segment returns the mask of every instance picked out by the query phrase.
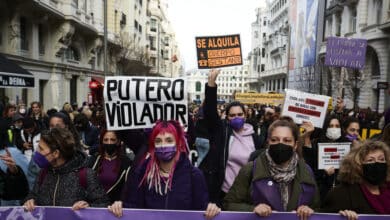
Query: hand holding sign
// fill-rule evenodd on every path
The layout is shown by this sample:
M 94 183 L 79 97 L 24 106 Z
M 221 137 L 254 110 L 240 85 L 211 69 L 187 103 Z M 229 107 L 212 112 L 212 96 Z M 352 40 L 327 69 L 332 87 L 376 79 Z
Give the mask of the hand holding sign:
M 216 85 L 215 80 L 216 82 L 216 79 L 220 73 L 220 70 L 218 69 L 214 69 L 210 70 L 210 71 L 208 75 L 208 86 L 213 87 L 217 86 Z

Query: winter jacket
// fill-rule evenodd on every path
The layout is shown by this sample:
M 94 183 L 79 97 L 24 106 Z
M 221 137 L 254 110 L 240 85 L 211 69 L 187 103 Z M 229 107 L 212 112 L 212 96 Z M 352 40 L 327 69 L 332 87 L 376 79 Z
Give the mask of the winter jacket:
M 44 168 L 36 179 L 33 189 L 26 198 L 25 200 L 34 199 L 36 205 L 43 206 L 72 206 L 75 202 L 83 200 L 87 202 L 92 207 L 106 207 L 109 203 L 108 197 L 106 195 L 103 188 L 98 181 L 96 174 L 92 169 L 87 168 L 86 173 L 86 186 L 81 186 L 80 181 L 80 174 L 79 170 L 87 165 L 86 156 L 81 152 L 77 151 L 72 159 L 68 161 L 63 165 L 57 168 L 49 167 L 45 175 L 42 175 Z
M 356 212 L 359 214 L 377 214 L 375 210 L 371 207 L 360 188 L 359 184 L 352 184 L 342 183 L 331 190 L 326 197 L 321 207 L 320 212 L 333 213 L 337 213 L 341 210 L 351 210 Z
M 319 188 L 321 199 L 322 202 L 323 200 L 329 191 L 330 190 L 338 184 L 337 178 L 338 172 L 338 168 L 333 175 L 327 175 L 325 171 L 326 170 L 319 170 L 318 167 L 318 143 L 343 143 L 350 142 L 349 140 L 342 136 L 338 139 L 335 141 L 331 140 L 325 136 L 320 138 L 318 141 L 312 141 L 312 145 L 311 149 L 310 147 L 303 146 L 302 150 L 303 156 L 307 164 L 311 167 L 314 172 L 316 180 L 317 183 Z
M 117 178 L 114 184 L 106 193 L 110 199 L 110 203 L 120 200 L 121 196 L 122 189 L 124 185 L 124 184 L 127 180 L 128 176 L 131 166 L 131 162 L 129 158 L 125 156 L 121 156 L 123 157 L 120 157 L 121 164 L 120 165 L 120 169 L 117 175 Z M 101 154 L 96 156 L 91 156 L 89 160 L 90 160 L 89 165 L 97 174 L 99 177 L 99 170 L 101 166 L 102 158 Z
M 205 97 L 204 112 L 205 120 L 208 121 L 208 128 L 210 144 L 210 150 L 200 166 L 200 168 L 204 173 L 209 191 L 210 201 L 214 202 L 220 205 L 221 201 L 221 187 L 225 178 L 225 173 L 227 161 L 229 157 L 229 140 L 233 133 L 232 129 L 229 125 L 227 120 L 221 120 L 218 115 L 217 110 L 217 87 L 209 87 L 206 83 Z M 261 145 L 259 137 L 257 135 L 253 134 L 254 145 L 256 149 L 259 149 Z
M 241 169 L 239 174 L 236 178 L 234 183 L 225 197 L 223 206 L 225 210 L 234 211 L 252 211 L 259 204 L 264 203 L 270 206 L 274 211 L 289 211 L 296 210 L 301 205 L 305 205 L 309 206 L 313 209 L 319 207 L 319 196 L 314 177 L 310 168 L 302 159 L 299 160 L 297 166 L 297 172 L 295 178 L 290 184 L 290 197 L 287 206 L 287 210 L 283 210 L 282 202 L 279 189 L 279 184 L 273 180 L 270 174 L 268 164 L 265 153 L 262 153 L 254 162 L 250 162 Z
M 147 160 L 139 167 L 137 167 L 131 175 L 124 191 L 123 206 L 127 208 L 164 209 L 175 210 L 206 210 L 208 202 L 208 196 L 206 184 L 202 172 L 198 169 L 192 166 L 186 154 L 182 154 L 175 168 L 172 181 L 172 187 L 166 195 L 161 195 L 156 192 L 154 188 L 148 189 L 148 185 L 144 184 L 140 185 L 142 179 L 145 173 L 146 167 L 149 160 Z M 166 186 L 162 183 L 162 188 Z

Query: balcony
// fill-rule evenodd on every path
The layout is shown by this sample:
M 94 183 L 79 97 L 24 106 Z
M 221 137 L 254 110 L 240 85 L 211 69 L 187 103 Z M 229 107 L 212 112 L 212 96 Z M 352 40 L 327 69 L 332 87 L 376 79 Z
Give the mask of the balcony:
M 285 46 L 283 47 L 277 47 L 271 50 L 270 55 L 273 56 L 281 55 L 285 54 Z
M 345 1 L 339 0 L 332 0 L 329 5 L 327 9 L 326 10 L 326 16 L 337 13 L 341 13 L 342 12 L 344 7 Z
M 281 67 L 269 70 L 264 71 L 260 73 L 261 78 L 276 77 L 274 76 L 286 75 L 287 67 L 288 66 L 284 66 L 282 67 Z

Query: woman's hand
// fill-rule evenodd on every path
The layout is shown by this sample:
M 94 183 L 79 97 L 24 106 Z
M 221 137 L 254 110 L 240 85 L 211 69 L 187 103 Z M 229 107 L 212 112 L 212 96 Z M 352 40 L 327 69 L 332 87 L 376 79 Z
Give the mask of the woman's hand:
M 14 160 L 9 151 L 7 147 L 5 149 L 6 154 L 4 155 L 0 155 L 0 159 L 6 164 L 10 173 L 15 174 L 18 172 L 18 168 L 17 168 L 15 160 Z
M 299 206 L 297 210 L 297 214 L 300 218 L 302 220 L 307 220 L 314 212 L 314 210 L 309 207 L 305 205 L 300 205 L 302 206 Z
M 112 205 L 108 206 L 108 210 L 113 213 L 116 217 L 122 217 L 123 213 L 122 202 L 120 201 L 115 201 Z
M 216 79 L 218 76 L 220 72 L 220 70 L 218 69 L 211 69 L 208 75 L 208 86 L 211 87 L 215 87 L 216 85 Z
M 326 169 L 325 168 L 325 173 L 329 176 L 333 175 L 335 172 L 335 168 L 332 166 L 330 167 Z
M 358 216 L 356 212 L 351 210 L 340 210 L 339 213 L 343 216 L 347 218 L 349 220 L 354 220 L 358 219 Z
M 272 212 L 272 210 L 270 206 L 266 204 L 262 203 L 258 205 L 254 208 L 254 212 L 258 215 L 264 217 L 270 216 Z
M 72 210 L 78 210 L 83 209 L 89 207 L 89 204 L 85 201 L 78 201 L 74 203 L 72 207 Z
M 24 210 L 27 211 L 33 211 L 35 208 L 35 203 L 34 199 L 29 199 L 31 200 L 27 200 L 23 205 Z
M 211 219 L 217 215 L 221 212 L 221 210 L 217 205 L 213 203 L 209 203 L 205 212 L 205 215 L 206 219 Z

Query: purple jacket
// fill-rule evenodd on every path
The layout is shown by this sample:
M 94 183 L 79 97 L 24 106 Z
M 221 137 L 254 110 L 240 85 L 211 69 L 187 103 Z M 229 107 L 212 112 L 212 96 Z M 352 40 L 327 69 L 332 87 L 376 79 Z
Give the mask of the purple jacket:
M 155 192 L 154 188 L 149 189 L 145 184 L 139 187 L 139 185 L 145 173 L 146 165 L 149 160 L 146 160 L 140 167 L 136 168 L 126 184 L 127 184 L 124 194 L 123 205 L 126 208 L 164 209 L 177 210 L 206 210 L 208 202 L 208 195 L 207 188 L 203 174 L 198 168 L 193 167 L 186 155 L 182 154 L 176 166 L 173 177 L 172 184 L 172 189 L 165 195 L 161 195 Z

